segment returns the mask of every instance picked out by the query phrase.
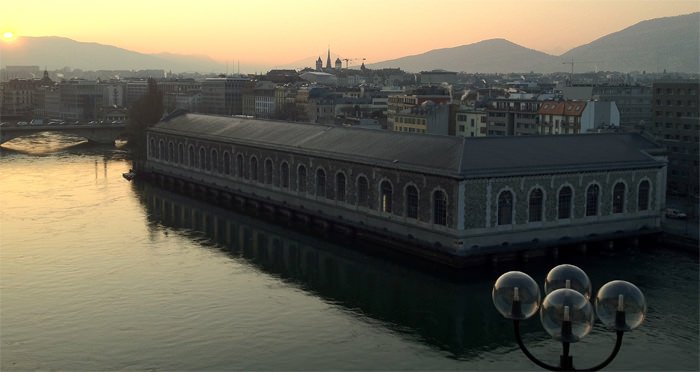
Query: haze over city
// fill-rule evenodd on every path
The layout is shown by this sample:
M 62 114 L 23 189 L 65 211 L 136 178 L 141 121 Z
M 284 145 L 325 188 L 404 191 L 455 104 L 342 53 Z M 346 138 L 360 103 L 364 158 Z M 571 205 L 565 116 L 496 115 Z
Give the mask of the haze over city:
M 3 35 L 5 54 L 12 46 L 12 40 L 24 36 L 62 36 L 85 42 L 108 44 L 143 53 L 165 52 L 192 55 L 206 55 L 222 63 L 237 63 L 244 66 L 279 66 L 324 53 L 328 47 L 342 58 L 366 59 L 366 63 L 374 63 L 435 49 L 452 47 L 494 38 L 504 38 L 518 44 L 547 53 L 558 55 L 572 48 L 647 19 L 685 14 L 700 11 L 700 4 L 696 1 L 594 0 L 550 1 L 546 0 L 518 1 L 504 0 L 484 2 L 478 1 L 448 0 L 436 5 L 417 0 L 395 1 L 373 1 L 363 0 L 341 3 L 311 0 L 295 1 L 279 1 L 265 0 L 252 2 L 200 1 L 193 7 L 191 3 L 156 1 L 124 1 L 117 3 L 86 3 L 78 0 L 58 2 L 32 1 L 17 2 L 3 8 L 0 14 L 0 30 Z

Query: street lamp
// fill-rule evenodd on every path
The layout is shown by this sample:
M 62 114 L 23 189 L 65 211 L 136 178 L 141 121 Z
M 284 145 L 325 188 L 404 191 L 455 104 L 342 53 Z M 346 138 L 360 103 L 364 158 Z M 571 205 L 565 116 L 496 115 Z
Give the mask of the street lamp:
M 545 292 L 545 299 L 540 304 L 540 290 L 536 282 L 528 275 L 519 271 L 510 271 L 500 276 L 495 283 L 492 292 L 492 299 L 497 310 L 507 319 L 513 319 L 515 338 L 522 352 L 535 364 L 545 369 L 553 371 L 574 371 L 573 358 L 569 353 L 570 344 L 579 341 L 591 331 L 595 319 L 593 307 L 590 302 L 591 294 L 591 283 L 586 273 L 576 266 L 565 264 L 554 267 L 547 275 L 544 286 Z M 607 327 L 616 331 L 617 337 L 613 350 L 606 360 L 596 366 L 583 370 L 596 371 L 605 367 L 615 358 L 621 346 L 624 332 L 636 328 L 643 322 L 646 312 L 646 302 L 642 293 L 634 284 L 621 280 L 616 280 L 603 285 L 598 292 L 595 301 L 595 312 L 602 323 Z M 554 339 L 562 343 L 562 352 L 558 366 L 550 365 L 539 360 L 528 351 L 521 338 L 519 322 L 533 316 L 539 310 L 542 326 Z

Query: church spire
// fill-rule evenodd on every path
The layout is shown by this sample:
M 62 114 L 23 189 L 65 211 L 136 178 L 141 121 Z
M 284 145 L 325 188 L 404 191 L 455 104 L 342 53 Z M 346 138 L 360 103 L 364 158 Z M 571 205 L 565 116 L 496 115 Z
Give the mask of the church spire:
M 331 62 L 330 51 L 330 47 L 328 47 L 328 50 L 326 64 L 326 69 L 331 69 Z

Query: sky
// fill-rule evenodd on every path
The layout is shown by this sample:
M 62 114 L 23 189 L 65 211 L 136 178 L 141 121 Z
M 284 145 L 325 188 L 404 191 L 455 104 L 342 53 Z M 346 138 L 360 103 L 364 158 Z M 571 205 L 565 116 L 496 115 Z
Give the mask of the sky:
M 15 1 L 9 0 L 0 5 L 0 35 L 27 36 L 61 36 L 80 41 L 107 44 L 143 53 L 170 53 L 205 55 L 223 63 L 235 62 L 240 64 L 280 66 L 320 55 L 324 61 L 328 46 L 333 55 L 356 60 L 349 63 L 372 63 L 425 52 L 434 49 L 459 46 L 494 38 L 504 38 L 523 46 L 556 55 L 647 19 L 700 12 L 700 0 L 445 0 L 432 2 L 425 0 L 201 0 L 192 1 L 130 0 L 109 1 L 65 0 L 60 1 L 30 0 Z

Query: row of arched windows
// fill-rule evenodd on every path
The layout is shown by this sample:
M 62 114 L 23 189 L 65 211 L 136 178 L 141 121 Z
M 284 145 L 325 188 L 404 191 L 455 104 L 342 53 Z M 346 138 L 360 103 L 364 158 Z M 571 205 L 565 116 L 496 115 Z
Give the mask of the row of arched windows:
M 509 190 L 503 190 L 498 194 L 497 219 L 497 225 L 508 225 L 513 224 L 514 212 L 514 193 Z M 535 188 L 530 192 L 528 200 L 528 222 L 538 222 L 544 220 L 545 201 L 543 189 Z M 557 197 L 557 219 L 569 219 L 573 217 L 573 189 L 569 186 L 564 186 L 559 191 Z M 585 216 L 598 216 L 600 212 L 600 203 L 601 197 L 599 184 L 590 184 L 586 190 L 585 207 Z M 625 212 L 626 186 L 623 182 L 617 182 L 612 189 L 611 214 L 617 214 Z M 650 192 L 651 186 L 649 180 L 643 180 L 638 184 L 637 201 L 637 211 L 647 211 L 650 206 Z
M 151 138 L 150 143 L 150 156 L 160 160 L 177 163 L 196 169 L 210 171 L 226 175 L 233 175 L 238 178 L 271 185 L 278 186 L 283 189 L 291 189 L 289 162 L 283 160 L 279 167 L 279 182 L 274 183 L 274 161 L 269 158 L 264 161 L 262 179 L 259 179 L 259 171 L 258 158 L 251 155 L 246 163 L 243 153 L 237 153 L 235 161 L 235 175 L 233 172 L 231 154 L 227 151 L 223 152 L 221 168 L 219 162 L 219 154 L 217 149 L 211 149 L 208 153 L 203 145 L 197 152 L 194 145 L 188 145 L 185 158 L 185 146 L 181 143 L 177 145 L 177 152 L 173 143 L 169 141 L 167 151 L 164 140 L 160 140 L 157 147 L 155 139 Z M 296 191 L 303 193 L 311 193 L 317 197 L 333 199 L 340 202 L 347 202 L 347 181 L 345 173 L 340 171 L 335 174 L 333 195 L 327 192 L 326 171 L 322 168 L 317 168 L 313 174 L 313 189 L 309 190 L 307 168 L 304 164 L 299 164 L 296 170 Z M 445 192 L 441 190 L 434 190 L 432 194 L 432 223 L 447 226 L 447 197 Z M 394 200 L 394 193 L 393 186 L 389 180 L 382 180 L 379 185 L 378 210 L 384 213 L 395 213 L 393 204 Z M 405 217 L 419 220 L 419 193 L 417 187 L 409 184 L 404 191 Z M 365 175 L 359 175 L 355 181 L 356 202 L 359 207 L 372 208 L 370 204 L 369 180 Z

